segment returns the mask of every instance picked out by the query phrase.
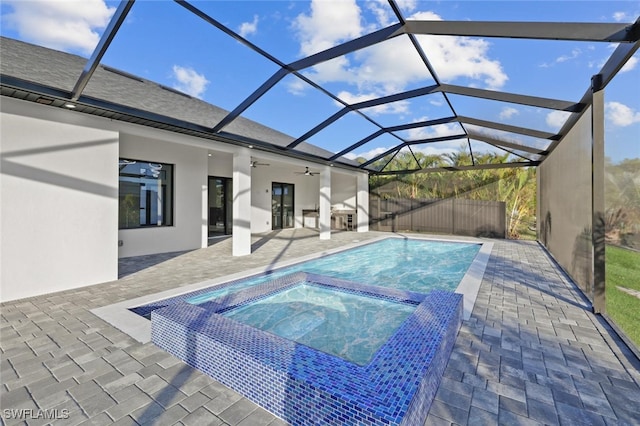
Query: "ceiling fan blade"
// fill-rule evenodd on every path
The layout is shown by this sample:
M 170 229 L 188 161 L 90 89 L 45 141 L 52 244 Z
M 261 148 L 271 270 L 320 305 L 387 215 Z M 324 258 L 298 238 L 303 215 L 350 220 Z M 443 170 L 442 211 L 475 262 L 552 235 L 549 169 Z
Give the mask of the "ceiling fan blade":
M 313 172 L 309 170 L 309 167 L 306 167 L 304 172 L 295 172 L 293 173 L 307 176 L 314 176 L 320 174 L 319 172 Z

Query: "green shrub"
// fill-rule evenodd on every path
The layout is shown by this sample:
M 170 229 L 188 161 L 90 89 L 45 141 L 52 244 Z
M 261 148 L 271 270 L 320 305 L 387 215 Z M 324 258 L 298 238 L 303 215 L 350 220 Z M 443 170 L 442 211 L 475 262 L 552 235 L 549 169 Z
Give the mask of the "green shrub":
M 606 246 L 606 297 L 607 313 L 632 341 L 640 348 L 640 298 L 622 291 L 619 287 L 640 291 L 640 253 L 613 246 Z

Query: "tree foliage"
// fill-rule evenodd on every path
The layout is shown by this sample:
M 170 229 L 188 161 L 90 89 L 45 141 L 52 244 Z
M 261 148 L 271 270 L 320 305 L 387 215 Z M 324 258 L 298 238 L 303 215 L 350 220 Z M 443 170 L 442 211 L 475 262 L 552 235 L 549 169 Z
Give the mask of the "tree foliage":
M 536 187 L 535 168 L 510 168 L 458 171 L 448 171 L 424 173 L 410 173 L 394 175 L 375 175 L 370 178 L 370 190 L 381 198 L 444 199 L 451 197 L 478 200 L 505 201 L 509 238 L 518 238 L 524 235 L 531 236 L 535 231 Z M 462 147 L 458 152 L 439 156 L 419 153 L 400 153 L 385 167 L 385 171 L 415 169 L 416 158 L 422 168 L 433 168 L 449 166 L 472 165 L 472 158 Z M 489 164 L 506 163 L 510 154 L 487 153 L 473 156 L 476 164 Z
M 640 158 L 626 159 L 616 164 L 612 163 L 608 158 L 605 162 L 605 215 L 606 237 L 608 243 L 640 249 Z

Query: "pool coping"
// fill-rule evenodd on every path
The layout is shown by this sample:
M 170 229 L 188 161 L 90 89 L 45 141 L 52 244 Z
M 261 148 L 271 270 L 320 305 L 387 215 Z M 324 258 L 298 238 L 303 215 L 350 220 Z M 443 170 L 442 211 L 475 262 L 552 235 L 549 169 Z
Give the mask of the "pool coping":
M 357 283 L 320 275 L 299 272 L 229 294 L 197 306 L 181 301 L 152 311 L 152 342 L 195 368 L 237 391 L 272 413 L 296 425 L 317 424 L 366 424 L 377 425 L 422 424 L 437 390 L 462 320 L 462 295 L 442 290 L 420 293 Z M 359 365 L 341 358 L 225 317 L 224 312 L 307 282 L 327 288 L 395 302 L 412 304 L 417 307 L 381 347 L 367 364 Z
M 241 280 L 254 275 L 263 274 L 271 271 L 347 250 L 390 238 L 415 239 L 444 242 L 472 243 L 481 245 L 480 249 L 455 291 L 456 293 L 463 294 L 463 319 L 468 320 L 471 315 L 484 273 L 493 248 L 493 242 L 471 237 L 453 238 L 397 233 L 355 242 L 332 249 L 261 267 L 252 268 L 245 271 L 211 279 L 173 289 L 147 295 L 92 309 L 92 313 L 141 343 L 147 343 L 151 341 L 151 322 L 130 310 L 136 307 L 194 292 L 208 287 L 219 286 L 229 282 Z

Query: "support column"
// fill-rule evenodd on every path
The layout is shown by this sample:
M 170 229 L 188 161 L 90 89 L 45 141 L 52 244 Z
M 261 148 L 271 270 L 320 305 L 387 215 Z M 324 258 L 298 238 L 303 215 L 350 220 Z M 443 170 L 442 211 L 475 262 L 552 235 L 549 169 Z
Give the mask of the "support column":
M 606 313 L 605 284 L 605 216 L 604 181 L 604 87 L 602 87 L 602 74 L 592 76 L 592 234 L 593 256 L 593 313 Z
M 329 166 L 325 166 L 321 172 L 320 177 L 319 206 L 319 216 L 320 240 L 326 240 L 330 239 L 331 233 L 331 169 Z
M 251 254 L 251 182 L 250 149 L 243 148 L 233 155 L 233 184 L 232 213 L 233 217 L 232 232 L 232 252 L 233 256 L 241 256 Z
M 208 193 L 208 170 L 206 167 L 203 173 L 205 182 L 202 186 L 202 194 L 201 199 L 202 207 L 201 212 L 202 216 L 201 237 L 201 248 L 205 248 L 208 247 L 208 234 L 209 230 L 208 221 L 208 206 L 209 202 Z
M 367 173 L 359 173 L 357 177 L 357 193 L 356 197 L 357 205 L 357 232 L 369 232 L 369 182 Z

